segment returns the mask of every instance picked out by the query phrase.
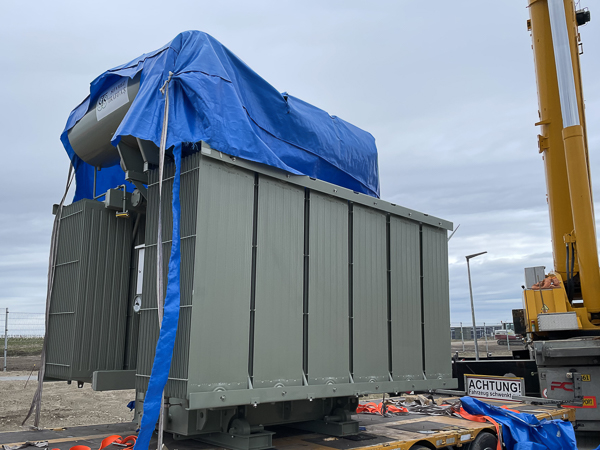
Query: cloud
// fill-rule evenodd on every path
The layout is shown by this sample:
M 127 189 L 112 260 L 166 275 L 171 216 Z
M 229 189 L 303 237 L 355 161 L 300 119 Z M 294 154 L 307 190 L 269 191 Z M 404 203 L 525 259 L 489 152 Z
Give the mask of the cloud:
M 201 29 L 216 37 L 278 89 L 299 97 L 374 134 L 379 148 L 382 197 L 395 203 L 453 221 L 461 227 L 449 243 L 451 312 L 453 321 L 470 321 L 470 307 L 464 255 L 485 250 L 489 253 L 472 261 L 473 290 L 478 321 L 510 320 L 510 309 L 520 306 L 524 267 L 536 265 L 552 266 L 543 163 L 537 151 L 537 100 L 531 39 L 526 29 L 528 10 L 519 2 L 429 1 L 425 11 L 419 2 L 382 1 L 368 5 L 362 1 L 246 2 L 241 1 L 203 2 L 174 0 L 167 7 L 159 1 L 103 2 L 102 10 L 92 11 L 87 4 L 59 0 L 30 7 L 21 1 L 4 5 L 5 20 L 0 37 L 7 44 L 0 64 L 3 98 L 0 121 L 4 145 L 0 175 L 2 206 L 0 216 L 0 307 L 43 311 L 47 257 L 52 222 L 51 205 L 60 201 L 69 162 L 58 139 L 70 111 L 87 95 L 90 82 L 103 71 L 165 44 L 184 29 Z M 582 64 L 592 175 L 600 173 L 594 151 L 600 144 L 600 132 L 592 125 L 600 122 L 600 78 L 593 76 L 600 70 L 600 29 L 593 22 L 580 30 L 584 45 Z M 597 182 L 594 197 L 600 199 Z

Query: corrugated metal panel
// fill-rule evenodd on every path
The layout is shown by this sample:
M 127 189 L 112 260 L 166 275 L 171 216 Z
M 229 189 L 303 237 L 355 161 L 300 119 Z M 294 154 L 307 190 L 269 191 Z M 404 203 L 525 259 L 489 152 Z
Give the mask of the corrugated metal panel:
M 75 318 L 76 302 L 78 296 L 80 269 L 81 263 L 79 259 L 83 233 L 79 230 L 83 223 L 83 212 L 84 202 L 78 202 L 63 208 L 59 241 L 56 264 L 52 298 L 50 306 L 50 316 L 47 333 L 48 346 L 46 356 L 46 377 L 61 379 L 70 379 L 71 375 L 76 317 Z
M 349 382 L 349 325 L 347 319 L 349 315 L 348 290 L 348 203 L 313 191 L 310 196 L 309 247 L 308 343 L 308 371 L 310 384 L 323 384 L 328 382 L 343 383 Z
M 390 220 L 390 283 L 392 347 L 392 367 L 393 377 L 395 381 L 423 379 L 421 312 L 420 262 L 420 229 L 419 224 L 392 216 Z
M 254 184 L 254 173 L 203 160 L 200 171 L 200 183 L 197 212 L 198 230 L 195 253 L 193 308 L 191 325 L 189 391 L 211 391 L 220 386 L 226 389 L 243 389 L 247 388 L 252 250 Z
M 256 302 L 253 376 L 255 387 L 272 387 L 279 383 L 286 385 L 302 385 L 303 295 L 303 234 L 304 190 L 266 177 L 260 177 L 259 188 L 256 284 Z
M 353 212 L 353 234 L 352 238 L 353 268 L 353 288 L 352 292 L 353 316 L 353 373 L 355 382 L 384 381 L 389 379 L 388 350 L 387 304 L 387 268 L 386 245 L 386 215 L 371 209 L 354 205 Z
M 449 326 L 450 322 L 449 305 L 449 292 L 447 234 L 446 230 L 423 225 L 422 230 L 423 295 L 423 301 L 425 373 L 428 379 L 437 378 L 451 378 L 451 361 L 448 357 L 451 353 Z
M 93 370 L 122 370 L 124 362 L 127 298 L 131 249 L 132 220 L 116 218 L 114 211 L 107 211 L 101 201 L 83 200 L 64 208 L 58 242 L 58 250 L 49 327 L 49 350 L 47 356 L 47 377 L 72 379 L 86 381 L 91 379 Z
M 181 206 L 180 230 L 181 234 L 181 302 L 180 315 L 169 379 L 165 388 L 165 395 L 185 399 L 187 388 L 193 283 L 197 213 L 200 154 L 195 154 L 182 160 L 180 196 Z M 142 302 L 140 317 L 136 389 L 145 391 L 152 367 L 159 330 L 157 312 L 156 281 L 156 251 L 158 224 L 158 170 L 149 171 L 148 200 L 146 215 L 146 242 Z M 167 164 L 164 170 L 161 211 L 162 217 L 163 263 L 164 288 L 166 293 L 168 266 L 171 248 L 172 220 L 172 210 L 171 206 L 174 164 Z
M 447 280 L 447 245 L 445 230 L 423 226 L 423 260 L 424 288 L 421 294 L 420 223 L 390 215 L 387 229 L 388 213 L 355 204 L 349 217 L 347 201 L 315 192 L 306 193 L 304 188 L 257 173 L 259 183 L 255 201 L 255 173 L 196 154 L 183 159 L 181 196 L 182 206 L 182 301 L 179 326 L 166 396 L 183 398 L 192 393 L 209 393 L 216 389 L 245 390 L 249 370 L 256 388 L 302 384 L 303 338 L 307 338 L 306 362 L 309 384 L 346 383 L 351 365 L 355 382 L 388 381 L 390 365 L 397 381 L 423 379 L 422 340 L 434 350 L 426 363 L 428 372 L 449 377 L 449 328 Z M 151 171 L 148 192 L 143 304 L 140 320 L 137 389 L 145 391 L 151 370 L 158 332 L 155 285 L 157 194 L 156 171 Z M 163 194 L 164 272 L 166 277 L 170 247 L 172 166 L 166 167 Z M 305 218 L 305 194 L 310 196 L 309 218 Z M 253 225 L 256 232 L 255 261 L 253 265 Z M 303 330 L 304 299 L 308 319 Z M 432 323 L 421 329 L 421 316 Z M 352 310 L 353 332 L 350 336 L 349 314 Z M 445 266 L 446 291 L 442 289 Z M 352 257 L 351 282 L 348 262 Z M 445 316 L 438 311 L 445 304 Z

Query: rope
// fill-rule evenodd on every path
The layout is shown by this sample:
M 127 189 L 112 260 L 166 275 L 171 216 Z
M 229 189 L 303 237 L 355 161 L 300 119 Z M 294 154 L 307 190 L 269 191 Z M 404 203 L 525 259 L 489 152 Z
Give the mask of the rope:
M 163 255 L 162 240 L 162 189 L 164 164 L 166 149 L 168 123 L 169 101 L 169 84 L 173 76 L 173 72 L 169 72 L 169 76 L 159 91 L 165 96 L 165 103 L 162 129 L 159 153 L 159 179 L 158 186 L 159 190 L 158 207 L 157 258 L 157 305 L 158 309 L 159 329 L 162 325 L 164 305 Z M 164 422 L 164 388 L 161 397 L 158 433 L 158 450 L 162 450 L 163 446 Z
M 158 186 L 159 190 L 158 203 L 159 207 L 158 212 L 157 258 L 157 305 L 158 309 L 159 327 L 162 323 L 164 302 L 163 294 L 164 290 L 163 269 L 162 234 L 162 191 L 164 164 L 166 146 L 168 123 L 169 98 L 168 93 L 169 83 L 174 73 L 170 72 L 168 78 L 160 89 L 161 94 L 165 95 L 165 103 L 163 119 L 163 125 L 162 129 L 159 153 L 159 179 Z
M 54 219 L 51 241 L 49 258 L 48 279 L 45 316 L 45 331 L 41 357 L 41 366 L 38 373 L 38 385 L 29 410 L 22 423 L 22 427 L 30 417 L 35 408 L 34 428 L 39 429 L 44 373 L 45 375 L 45 367 L 47 343 L 49 319 L 50 307 L 54 281 L 56 259 L 57 255 L 58 241 L 63 206 L 68 192 L 74 178 L 74 173 L 73 166 L 70 164 L 65 190 Z

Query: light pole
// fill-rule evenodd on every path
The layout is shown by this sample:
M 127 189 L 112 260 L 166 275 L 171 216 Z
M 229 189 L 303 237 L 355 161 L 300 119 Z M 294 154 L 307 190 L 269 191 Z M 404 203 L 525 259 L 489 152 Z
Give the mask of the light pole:
M 473 258 L 487 253 L 487 251 L 478 253 L 465 256 L 466 258 L 468 273 L 469 285 L 472 317 L 473 329 L 474 345 L 475 347 L 476 361 L 479 361 L 479 354 L 477 338 L 476 324 L 473 299 L 471 278 L 469 261 Z

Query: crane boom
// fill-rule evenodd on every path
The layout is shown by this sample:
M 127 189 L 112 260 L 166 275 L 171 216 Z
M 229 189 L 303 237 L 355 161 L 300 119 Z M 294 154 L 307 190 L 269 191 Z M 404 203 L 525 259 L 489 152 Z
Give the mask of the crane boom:
M 535 124 L 541 126 L 541 132 L 538 138 L 540 152 L 544 160 L 554 260 L 554 274 L 563 281 L 559 288 L 550 291 L 526 289 L 524 298 L 528 332 L 552 331 L 552 325 L 543 331 L 538 319 L 541 314 L 563 314 L 571 320 L 569 325 L 559 329 L 597 330 L 600 326 L 600 275 L 592 193 L 587 137 L 579 58 L 580 37 L 577 26 L 589 20 L 589 13 L 575 11 L 574 0 L 529 0 L 530 19 L 528 23 L 532 36 L 538 91 L 540 121 Z

